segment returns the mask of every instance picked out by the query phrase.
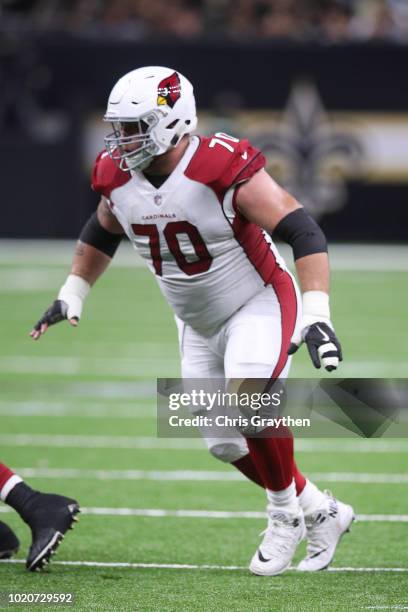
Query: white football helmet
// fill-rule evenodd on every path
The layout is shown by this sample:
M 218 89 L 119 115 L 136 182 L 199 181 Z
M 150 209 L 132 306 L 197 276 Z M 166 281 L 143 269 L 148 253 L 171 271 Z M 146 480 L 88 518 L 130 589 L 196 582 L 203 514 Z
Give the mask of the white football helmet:
M 136 69 L 123 76 L 115 85 L 110 95 L 104 120 L 112 123 L 113 132 L 105 137 L 105 146 L 110 156 L 123 171 L 144 170 L 151 162 L 153 157 L 160 155 L 177 145 L 183 135 L 190 133 L 196 128 L 197 120 L 194 94 L 192 84 L 181 74 L 170 68 L 153 66 Z

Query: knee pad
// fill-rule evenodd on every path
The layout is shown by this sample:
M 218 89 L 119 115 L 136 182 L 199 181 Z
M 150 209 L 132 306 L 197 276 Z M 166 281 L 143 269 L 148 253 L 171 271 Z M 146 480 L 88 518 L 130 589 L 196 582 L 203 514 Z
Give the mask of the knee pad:
M 248 448 L 245 440 L 232 440 L 229 442 L 222 441 L 216 442 L 209 447 L 210 453 L 217 459 L 227 463 L 231 463 L 236 461 L 249 453 Z

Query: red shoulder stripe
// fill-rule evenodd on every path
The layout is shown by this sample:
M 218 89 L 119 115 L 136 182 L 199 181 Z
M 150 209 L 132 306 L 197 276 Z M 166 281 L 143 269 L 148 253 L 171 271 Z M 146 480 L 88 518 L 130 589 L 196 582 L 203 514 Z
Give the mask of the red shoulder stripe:
M 113 160 L 109 156 L 106 150 L 102 150 L 98 155 L 94 164 L 92 172 L 91 185 L 93 190 L 103 195 L 109 199 L 111 193 L 114 189 L 123 185 L 131 179 L 130 173 L 124 171 L 117 167 Z
M 200 144 L 184 173 L 187 177 L 210 187 L 215 193 L 221 203 L 229 188 L 235 184 L 250 179 L 252 175 L 265 166 L 265 159 L 261 152 L 250 144 L 247 140 L 236 142 L 225 140 L 225 147 L 219 142 L 223 138 L 200 137 Z M 209 146 L 214 139 L 216 145 Z

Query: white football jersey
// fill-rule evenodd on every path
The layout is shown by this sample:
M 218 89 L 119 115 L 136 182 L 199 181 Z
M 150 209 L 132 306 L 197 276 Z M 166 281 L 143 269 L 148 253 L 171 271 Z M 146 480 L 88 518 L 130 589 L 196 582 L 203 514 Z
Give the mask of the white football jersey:
M 106 152 L 99 153 L 93 172 L 93 188 L 108 198 L 112 210 L 129 238 L 156 277 L 163 294 L 178 317 L 203 335 L 210 336 L 235 312 L 267 285 L 273 285 L 286 270 L 271 239 L 265 232 L 242 216 L 235 206 L 236 186 L 247 180 L 266 164 L 263 155 L 245 140 L 240 140 L 224 134 L 217 134 L 211 138 L 193 136 L 184 155 L 174 170 L 159 188 L 155 188 L 141 172 L 125 172 L 117 168 Z

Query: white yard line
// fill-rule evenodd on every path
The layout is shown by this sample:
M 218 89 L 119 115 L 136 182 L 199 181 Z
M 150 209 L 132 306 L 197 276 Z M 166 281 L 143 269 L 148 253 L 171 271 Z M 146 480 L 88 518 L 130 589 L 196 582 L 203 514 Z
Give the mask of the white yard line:
M 196 439 L 141 437 L 133 436 L 119 436 L 115 437 L 109 436 L 65 435 L 33 434 L 21 433 L 23 434 L 0 434 L 0 445 L 7 446 L 17 446 L 75 448 L 104 448 L 127 449 L 162 449 L 201 450 L 205 448 L 204 441 L 198 438 Z
M 156 378 L 159 372 L 166 373 L 167 377 L 179 377 L 179 358 L 173 354 L 173 349 L 167 357 L 161 353 L 158 348 L 154 350 L 149 354 L 145 354 L 142 347 L 139 354 L 129 357 L 114 358 L 94 357 L 77 357 L 57 355 L 48 357 L 23 355 L 0 356 L 0 372 L 10 374 L 55 374 L 69 376 L 81 374 L 112 377 L 116 375 L 125 376 L 131 378 L 138 377 Z M 347 361 L 342 364 L 342 377 L 375 377 L 379 376 L 406 377 L 408 370 L 408 362 L 386 360 L 364 359 L 356 361 Z M 310 365 L 296 365 L 296 377 L 311 378 Z
M 373 610 L 408 610 L 408 605 L 402 605 L 397 604 L 393 605 L 380 605 L 364 606 L 360 609 Z
M 41 401 L 45 406 L 49 402 L 60 402 L 63 397 L 65 403 L 69 403 L 73 404 L 75 400 L 80 399 L 98 401 L 113 401 L 117 404 L 118 400 L 128 400 L 134 402 L 141 400 L 155 401 L 157 387 L 156 376 L 154 379 L 148 380 L 117 381 L 106 379 L 108 380 L 82 381 L 78 380 L 53 382 L 55 384 L 45 387 L 41 385 L 37 387 L 34 385 L 30 388 L 32 393 L 29 397 L 29 401 Z M 12 397 L 1 401 L 2 405 L 17 403 L 24 400 L 24 394 L 22 397 L 18 396 L 14 399 Z M 144 349 L 146 345 L 143 342 L 140 346 Z M 97 347 L 101 347 L 100 342 Z
M 82 374 L 83 375 L 114 376 L 116 375 L 133 377 L 156 377 L 158 372 L 165 372 L 170 376 L 178 377 L 179 373 L 179 364 L 177 358 L 165 358 L 153 355 L 149 356 L 113 359 L 97 357 L 76 357 L 56 356 L 48 357 L 17 355 L 0 357 L 0 372 L 10 374 L 55 374 L 69 376 Z
M 156 418 L 156 407 L 150 398 L 143 401 L 138 398 L 136 398 L 133 404 L 116 404 L 112 402 L 107 404 L 99 402 L 85 402 L 75 399 L 70 402 L 34 401 L 0 401 L 0 416 L 23 418 L 30 417 L 36 417 L 59 418 L 63 417 L 80 418 L 92 418 L 131 419 L 152 418 Z
M 109 400 L 115 400 L 116 402 L 120 399 L 137 400 L 141 398 L 146 399 L 155 399 L 157 387 L 155 376 L 153 381 L 114 381 L 110 380 L 104 381 L 74 381 L 65 383 L 62 387 L 61 392 L 63 392 L 65 397 L 74 398 L 85 398 Z M 142 351 L 146 345 L 142 342 Z M 43 392 L 42 397 L 45 397 Z M 138 342 L 137 347 L 140 346 Z
M 23 478 L 76 479 L 87 479 L 123 481 L 131 480 L 136 481 L 142 480 L 153 481 L 218 481 L 222 482 L 229 481 L 234 482 L 247 480 L 239 471 L 213 471 L 191 470 L 158 471 L 136 470 L 97 470 L 62 468 L 38 468 L 22 467 L 13 469 Z M 357 473 L 321 472 L 319 473 L 308 473 L 308 477 L 313 481 L 370 484 L 408 484 L 408 474 L 384 473 Z
M 309 478 L 312 480 L 327 482 L 360 483 L 358 484 L 389 484 L 393 485 L 398 484 L 408 484 L 408 473 L 357 473 L 351 472 L 347 473 L 335 472 L 319 472 L 317 473 L 312 473 L 308 474 Z
M 295 439 L 295 446 L 297 452 L 304 452 L 351 453 L 367 453 L 380 454 L 395 453 L 399 454 L 408 452 L 408 440 L 388 439 L 364 439 L 360 438 L 350 439 L 343 439 Z
M 141 563 L 119 562 L 78 561 L 59 561 L 53 560 L 52 565 L 79 567 L 108 568 L 148 569 L 167 569 L 200 570 L 242 571 L 249 571 L 246 566 L 223 565 L 203 564 L 199 565 L 193 564 L 163 563 Z M 408 572 L 408 568 L 400 567 L 331 567 L 324 571 L 337 573 L 338 572 L 359 572 L 364 573 L 387 572 L 404 573 Z M 0 562 L 6 564 L 24 564 L 25 560 L 17 560 L 4 560 Z M 290 567 L 289 570 L 295 570 L 295 567 Z
M 173 510 L 154 508 L 130 508 L 122 507 L 118 508 L 102 507 L 83 507 L 81 510 L 83 514 L 98 516 L 118 516 L 122 517 L 126 516 L 156 518 L 191 518 L 214 519 L 266 519 L 266 513 L 261 511 L 218 511 L 185 509 Z M 356 516 L 357 521 L 364 522 L 373 522 L 404 523 L 408 522 L 408 515 L 403 514 L 399 515 L 395 514 L 362 514 Z M 5 513 L 14 511 L 7 506 L 0 506 L 0 512 Z
M 41 447 L 86 448 L 146 449 L 164 449 L 201 450 L 205 448 L 204 441 L 199 438 L 164 438 L 137 436 L 117 436 L 42 434 L 21 433 L 19 434 L 0 434 L 0 444 L 7 447 L 14 446 Z M 408 453 L 408 440 L 380 439 L 376 440 L 362 439 L 297 439 L 295 443 L 297 452 L 314 453 L 318 452 L 329 453 L 371 453 L 375 454 L 382 453 Z

